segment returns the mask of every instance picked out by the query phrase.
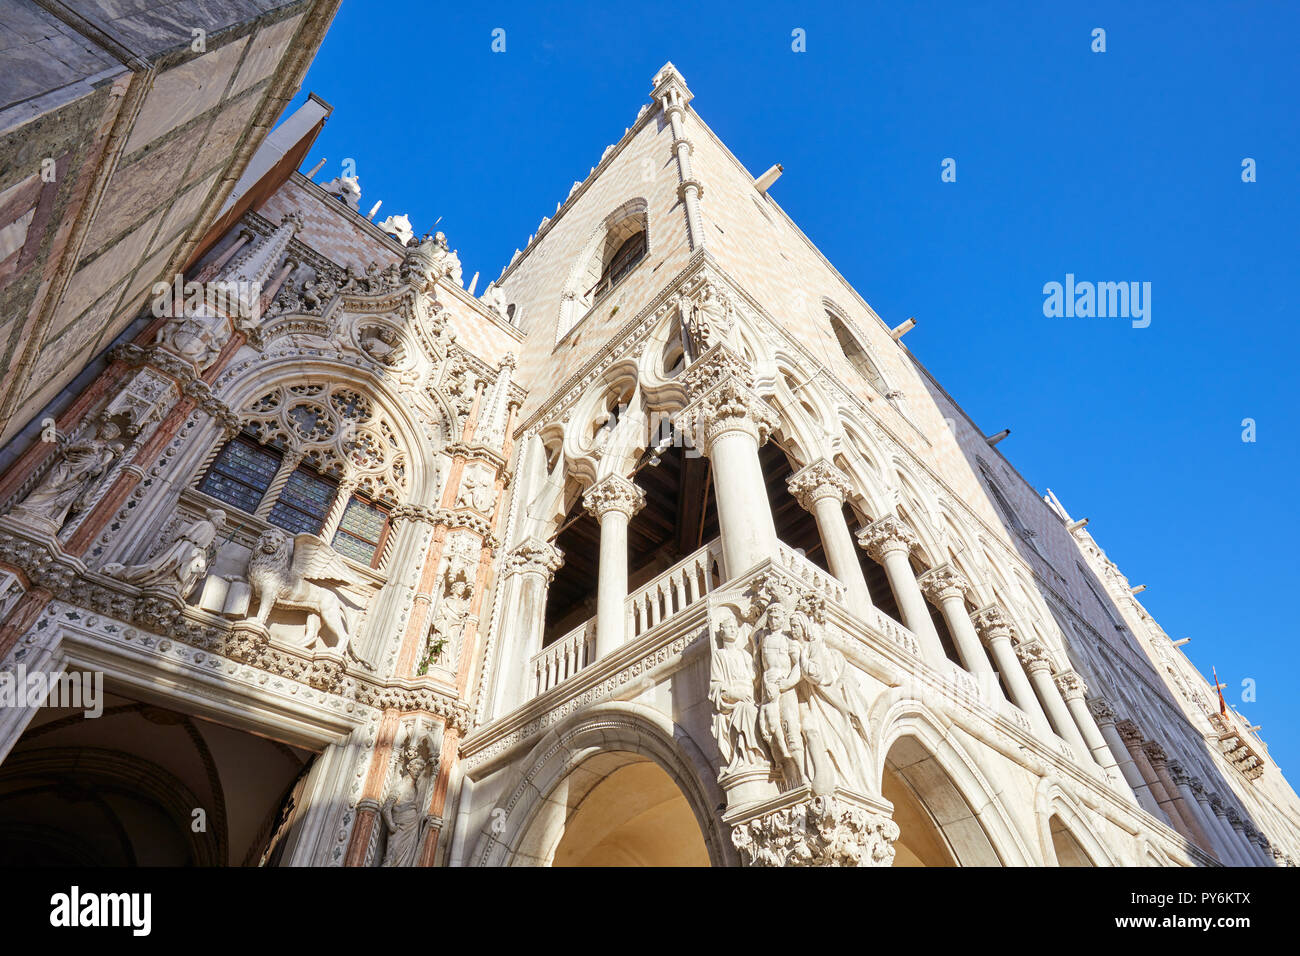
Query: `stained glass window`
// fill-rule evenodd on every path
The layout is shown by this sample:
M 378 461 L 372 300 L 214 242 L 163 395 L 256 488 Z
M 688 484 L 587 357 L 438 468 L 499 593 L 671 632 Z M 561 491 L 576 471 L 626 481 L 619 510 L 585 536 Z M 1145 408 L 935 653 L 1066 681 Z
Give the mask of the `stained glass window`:
M 254 513 L 280 465 L 281 456 L 278 451 L 264 447 L 245 437 L 239 436 L 227 443 L 202 479 L 199 490 L 247 513 Z
M 386 512 L 355 495 L 349 502 L 332 543 L 333 547 L 341 554 L 372 567 L 382 541 L 387 521 Z
M 268 516 L 269 523 L 296 534 L 304 532 L 317 533 L 321 530 L 337 490 L 336 483 L 319 475 L 312 468 L 300 467 L 293 472 Z

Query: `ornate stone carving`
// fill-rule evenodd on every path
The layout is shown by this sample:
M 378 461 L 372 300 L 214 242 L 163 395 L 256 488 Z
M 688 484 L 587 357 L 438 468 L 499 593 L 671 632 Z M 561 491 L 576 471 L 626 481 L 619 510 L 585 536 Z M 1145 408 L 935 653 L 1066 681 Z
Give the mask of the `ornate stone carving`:
M 964 598 L 971 588 L 969 580 L 960 572 L 947 563 L 927 571 L 918 578 L 918 583 L 925 595 L 935 601 L 941 602 L 952 597 Z
M 377 225 L 381 231 L 392 236 L 403 246 L 409 245 L 414 238 L 414 234 L 410 220 L 406 214 L 400 215 L 391 215 Z
M 563 563 L 563 552 L 552 545 L 537 538 L 530 538 L 521 543 L 509 553 L 507 561 L 512 571 L 519 573 L 533 573 L 543 575 L 548 583 Z
M 888 866 L 892 864 L 899 828 L 890 817 L 837 796 L 824 796 L 779 808 L 733 827 L 732 840 L 745 866 Z
M 618 511 L 629 519 L 644 507 L 646 501 L 644 491 L 630 480 L 618 475 L 610 475 L 589 488 L 584 497 L 584 506 L 589 513 L 599 521 L 609 511 Z
M 1085 697 L 1087 690 L 1087 685 L 1075 671 L 1067 670 L 1055 675 L 1055 682 L 1063 698 L 1067 700 L 1077 697 Z
M 472 593 L 469 566 L 454 555 L 450 555 L 447 566 L 440 580 L 438 602 L 433 614 L 418 674 L 424 675 L 432 665 L 437 664 L 454 668 L 461 648 L 464 632 L 469 622 Z
M 1147 741 L 1142 748 L 1148 759 L 1153 766 L 1159 766 L 1167 763 L 1168 757 L 1164 748 L 1154 741 Z
M 871 557 L 879 562 L 883 562 L 886 554 L 892 551 L 902 551 L 906 553 L 919 544 L 919 537 L 895 515 L 887 514 L 870 524 L 857 534 L 857 542 Z
M 1176 785 L 1181 786 L 1190 786 L 1190 778 L 1182 765 L 1179 761 L 1170 759 L 1167 764 L 1170 774 Z
M 191 362 L 200 371 L 207 369 L 219 355 L 231 330 L 230 322 L 224 316 L 206 313 L 202 314 L 173 318 L 158 331 L 154 343 Z
M 1111 723 L 1115 723 L 1118 717 L 1117 713 L 1111 704 L 1105 698 L 1095 698 L 1088 701 L 1088 707 L 1094 718 L 1101 724 Z
M 1138 727 L 1130 720 L 1126 719 L 1116 722 L 1116 728 L 1126 746 L 1130 748 L 1140 745 L 1145 741 L 1145 739 Z
M 1051 662 L 1047 650 L 1043 644 L 1036 640 L 1022 642 L 1016 646 L 1015 651 L 1023 666 L 1031 672 L 1042 670 L 1051 671 Z
M 380 815 L 386 831 L 386 845 L 381 867 L 407 867 L 416 865 L 422 845 L 427 823 L 425 811 L 428 785 L 437 772 L 440 756 L 440 745 L 435 735 L 418 724 L 406 730 L 394 749 L 394 778 L 388 794 L 380 808 Z
M 208 509 L 203 517 L 186 524 L 170 545 L 156 557 L 143 564 L 128 566 L 117 563 L 106 564 L 102 569 L 103 573 L 139 587 L 169 591 L 178 598 L 185 598 L 207 571 L 211 546 L 225 526 L 226 513 L 219 509 Z
M 758 712 L 755 700 L 756 672 L 755 660 L 747 639 L 741 640 L 736 616 L 732 609 L 723 607 L 714 621 L 714 638 L 711 644 L 709 698 L 713 705 L 713 732 L 724 762 L 724 772 L 733 772 L 757 766 L 766 766 L 769 760 L 758 731 Z
M 842 503 L 852 490 L 852 485 L 842 471 L 832 463 L 823 458 L 799 470 L 787 480 L 787 488 L 805 510 L 811 511 L 816 501 L 822 498 L 832 498 L 838 503 Z
M 395 330 L 383 325 L 367 325 L 358 332 L 358 345 L 375 363 L 391 368 L 398 366 L 404 359 L 406 350 L 399 334 Z
M 1013 637 L 1014 629 L 1003 608 L 997 605 L 991 605 L 974 612 L 971 616 L 972 622 L 981 638 L 986 644 L 1000 638 L 1005 638 L 1009 640 Z
M 345 589 L 359 583 L 338 553 L 314 534 L 303 533 L 290 538 L 283 530 L 272 528 L 260 536 L 251 556 L 247 574 L 259 611 L 249 620 L 264 629 L 272 609 L 277 606 L 308 611 L 309 621 L 305 647 L 310 649 L 321 636 L 340 653 L 351 657 L 371 670 L 374 666 L 359 656 L 351 645 L 361 606 L 347 597 Z
M 124 453 L 125 445 L 117 440 L 122 429 L 112 420 L 101 420 L 94 436 L 71 443 L 60 452 L 53 466 L 38 485 L 10 511 L 11 516 L 42 532 L 54 535 L 65 525 L 70 514 L 84 511 L 91 503 L 99 484 L 99 480 Z
M 734 307 L 728 295 L 713 282 L 705 282 L 695 302 L 691 304 L 685 315 L 684 337 L 690 345 L 692 356 L 698 356 L 727 339 L 734 324 Z

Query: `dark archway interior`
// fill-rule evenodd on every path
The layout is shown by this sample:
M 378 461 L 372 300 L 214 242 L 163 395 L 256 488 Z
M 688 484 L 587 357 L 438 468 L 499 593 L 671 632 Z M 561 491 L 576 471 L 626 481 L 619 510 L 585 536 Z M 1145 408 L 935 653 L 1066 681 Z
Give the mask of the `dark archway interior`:
M 635 473 L 634 480 L 646 493 L 646 505 L 630 520 L 628 531 L 629 593 L 718 536 L 718 522 L 708 460 L 693 449 L 673 446 L 659 454 L 659 465 L 647 465 Z M 555 543 L 564 554 L 564 563 L 548 588 L 544 647 L 595 615 L 599 559 L 599 522 L 585 510 L 580 495 L 571 507 Z

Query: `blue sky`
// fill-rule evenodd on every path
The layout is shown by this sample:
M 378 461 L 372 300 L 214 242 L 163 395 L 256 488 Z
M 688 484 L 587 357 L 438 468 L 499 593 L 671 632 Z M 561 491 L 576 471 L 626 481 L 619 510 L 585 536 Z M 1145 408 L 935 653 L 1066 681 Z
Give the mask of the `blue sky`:
M 1300 659 L 1291 605 L 1300 591 L 1291 538 L 1296 534 L 1297 409 L 1291 372 L 1299 336 L 1292 315 L 1297 266 L 1300 57 L 1300 4 L 1094 4 L 1086 14 L 1059 4 L 867 4 L 748 3 L 725 13 L 690 3 L 501 5 L 345 1 L 294 105 L 311 90 L 336 107 L 303 170 L 328 156 L 324 177 L 355 158 L 365 210 L 382 198 L 384 215 L 407 212 L 418 235 L 440 224 L 481 290 L 634 118 L 661 64 L 673 60 L 695 92 L 694 107 L 752 172 L 780 161 L 787 170 L 771 194 L 887 322 L 919 318 L 906 343 L 987 432 L 1013 429 L 1000 448 L 1037 489 L 1051 487 L 1133 581 L 1150 585 L 1141 599 L 1205 674 L 1216 665 L 1231 702 L 1256 723 L 1283 769 L 1300 779 L 1300 708 L 1292 693 Z M 1069 273 L 1081 280 L 1151 282 L 1151 325 L 1141 330 L 1120 318 L 1046 318 L 1042 288 Z M 955 158 L 957 182 L 940 182 L 940 163 Z M 506 53 L 491 53 L 492 29 L 505 29 Z M 1242 419 L 1257 421 L 1257 442 L 1242 442 Z M 1257 183 L 1240 179 L 1245 157 L 1257 162 Z M 1106 30 L 1106 53 L 1090 50 L 1096 27 Z M 790 50 L 795 28 L 806 31 L 806 53 Z M 1242 680 L 1255 680 L 1257 700 L 1241 701 Z

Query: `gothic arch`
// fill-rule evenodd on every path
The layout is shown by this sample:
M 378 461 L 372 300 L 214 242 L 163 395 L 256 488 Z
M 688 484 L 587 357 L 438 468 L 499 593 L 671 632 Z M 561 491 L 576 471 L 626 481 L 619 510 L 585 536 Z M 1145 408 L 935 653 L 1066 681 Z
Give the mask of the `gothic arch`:
M 876 780 L 883 791 L 885 774 L 892 759 L 913 765 L 935 782 L 936 790 L 920 795 L 923 801 L 928 796 L 935 806 L 929 807 L 960 865 L 1033 866 L 1036 860 L 1014 825 L 999 790 L 987 778 L 965 748 L 945 726 L 945 722 L 922 703 L 895 690 L 879 698 L 872 707 L 871 725 L 876 731 L 872 752 L 877 755 Z
M 645 248 L 642 261 L 650 256 L 652 238 L 647 201 L 639 196 L 628 200 L 606 215 L 590 233 L 582 248 L 573 259 L 573 264 L 562 289 L 555 336 L 556 343 L 563 340 L 586 315 L 594 303 L 588 297 L 590 283 L 586 281 L 591 274 L 593 262 L 601 263 L 616 250 L 604 248 L 622 237 L 621 230 L 630 224 L 637 226 L 645 233 Z
M 712 866 L 731 865 L 734 855 L 714 808 L 726 801 L 706 760 L 689 736 L 667 716 L 645 705 L 627 702 L 606 702 L 580 711 L 546 733 L 519 765 L 501 806 L 506 815 L 489 821 L 475 846 L 470 865 L 487 866 L 548 864 L 558 843 L 557 826 L 562 830 L 569 807 L 566 786 L 572 774 L 586 761 L 601 754 L 622 753 L 652 761 L 672 779 L 691 808 Z
M 1118 866 L 1120 862 L 1092 831 L 1080 805 L 1065 792 L 1057 779 L 1049 777 L 1040 780 L 1035 797 L 1035 814 L 1042 858 L 1047 865 L 1068 866 L 1088 865 L 1095 866 Z M 1086 861 L 1063 859 L 1058 846 L 1074 846 Z

